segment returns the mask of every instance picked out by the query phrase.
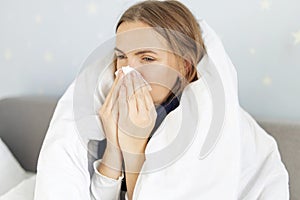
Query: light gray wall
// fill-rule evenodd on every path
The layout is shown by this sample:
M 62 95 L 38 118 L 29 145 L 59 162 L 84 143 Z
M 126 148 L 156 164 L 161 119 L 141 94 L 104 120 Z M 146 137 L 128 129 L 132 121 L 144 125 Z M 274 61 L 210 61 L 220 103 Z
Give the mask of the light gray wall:
M 41 1 L 1 0 L 0 8 L 0 98 L 11 96 L 30 94 L 51 95 L 62 95 L 80 69 L 80 65 L 93 49 L 106 39 L 113 35 L 116 21 L 122 12 L 136 1 L 116 0 L 112 1 L 54 0 Z M 240 103 L 245 109 L 256 117 L 265 118 L 293 120 L 300 120 L 300 30 L 300 2 L 296 0 L 288 0 L 284 1 L 274 0 L 240 1 L 236 0 L 220 1 L 213 0 L 207 1 L 185 0 L 184 2 L 197 17 L 205 19 L 221 38 L 227 51 L 238 71 Z

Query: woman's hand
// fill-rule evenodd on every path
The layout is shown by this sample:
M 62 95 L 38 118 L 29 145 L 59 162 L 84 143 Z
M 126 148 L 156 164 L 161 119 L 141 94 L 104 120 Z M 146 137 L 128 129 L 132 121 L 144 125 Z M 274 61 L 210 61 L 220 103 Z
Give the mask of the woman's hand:
M 107 145 L 103 156 L 102 161 L 98 167 L 98 171 L 102 174 L 106 176 L 114 179 L 118 179 L 121 175 L 122 165 L 122 153 L 119 146 L 117 133 L 118 109 L 117 95 L 118 95 L 120 87 L 122 81 L 121 81 L 123 74 L 122 70 L 117 76 L 109 93 L 104 103 L 100 109 L 99 114 L 107 141 Z
M 118 135 L 118 139 L 121 150 L 124 156 L 125 153 L 143 153 L 144 150 L 147 144 L 148 138 L 151 132 L 154 127 L 157 115 L 153 101 L 149 91 L 151 87 L 144 82 L 140 74 L 134 71 L 132 71 L 124 77 L 123 83 L 120 87 L 119 96 L 119 108 Z
M 98 113 L 100 117 L 107 141 L 107 146 L 112 147 L 110 148 L 120 149 L 117 136 L 117 131 L 118 111 L 118 101 L 117 101 L 119 91 L 122 81 L 123 73 L 121 69 L 120 71 L 117 75 L 117 76 L 109 93 L 106 98 L 104 103 L 100 109 Z

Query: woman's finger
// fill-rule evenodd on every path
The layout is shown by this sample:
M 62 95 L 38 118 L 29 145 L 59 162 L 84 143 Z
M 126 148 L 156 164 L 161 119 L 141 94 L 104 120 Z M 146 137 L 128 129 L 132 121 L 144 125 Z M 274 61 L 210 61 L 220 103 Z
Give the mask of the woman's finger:
M 151 88 L 151 87 L 148 83 L 147 84 L 144 80 L 141 75 L 138 75 L 139 84 L 143 86 L 141 88 L 143 95 L 144 99 L 146 108 L 148 109 L 146 110 L 152 110 L 150 109 L 155 108 L 154 105 L 153 100 L 149 91 Z
M 143 87 L 142 89 L 143 91 L 145 102 L 147 110 L 155 109 L 155 108 L 152 97 L 149 91 L 146 87 Z
M 140 75 L 136 73 L 138 72 L 133 71 L 135 72 L 132 72 L 133 76 L 133 82 L 135 94 L 136 101 L 137 107 L 138 112 L 142 112 L 147 110 L 145 101 L 143 93 L 143 90 L 142 90 L 145 84 L 142 80 L 141 82 L 141 78 L 137 76 L 141 76 Z
M 127 91 L 127 98 L 129 103 L 128 107 L 129 105 L 129 110 L 132 112 L 136 113 L 137 111 L 137 105 L 136 100 L 134 94 L 135 92 L 133 82 L 133 77 L 132 73 L 130 73 L 125 76 L 125 84 Z
M 127 98 L 127 94 L 126 87 L 122 84 L 120 87 L 118 100 L 119 110 L 119 118 L 122 120 L 126 119 L 128 112 Z
M 119 112 L 118 114 L 119 110 L 119 104 L 117 100 L 115 100 L 113 104 L 111 109 L 111 113 L 113 117 L 113 120 L 115 124 L 116 126 L 119 118 Z
M 145 106 L 147 110 L 151 117 L 154 121 L 155 122 L 157 117 L 157 113 L 154 105 L 152 97 L 149 91 L 149 88 L 151 88 L 151 86 L 145 86 L 141 88 L 143 89 L 142 90 L 145 103 Z M 143 81 L 145 80 L 140 80 Z
M 124 75 L 123 71 L 121 70 L 120 70 L 112 86 L 110 91 L 109 92 L 103 105 L 104 106 L 106 106 L 108 110 L 111 110 L 117 99 L 120 87 L 120 86 L 122 83 L 121 79 Z

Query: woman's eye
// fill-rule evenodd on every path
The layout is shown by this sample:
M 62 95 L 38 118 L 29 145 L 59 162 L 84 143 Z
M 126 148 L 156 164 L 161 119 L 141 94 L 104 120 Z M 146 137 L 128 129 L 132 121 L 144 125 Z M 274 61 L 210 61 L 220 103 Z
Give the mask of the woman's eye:
M 117 57 L 116 55 L 117 59 L 124 59 L 126 57 L 123 55 L 117 55 Z
M 141 59 L 145 60 L 143 61 L 149 62 L 154 61 L 154 59 L 150 57 L 145 57 Z

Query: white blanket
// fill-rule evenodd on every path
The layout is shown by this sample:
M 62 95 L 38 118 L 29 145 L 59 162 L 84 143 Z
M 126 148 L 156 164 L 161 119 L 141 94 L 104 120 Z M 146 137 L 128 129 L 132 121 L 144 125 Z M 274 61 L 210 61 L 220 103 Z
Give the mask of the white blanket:
M 133 199 L 161 199 L 166 200 L 197 199 L 244 199 L 261 199 L 280 200 L 289 199 L 288 182 L 288 173 L 281 160 L 276 141 L 261 128 L 249 114 L 240 107 L 238 99 L 238 91 L 236 70 L 225 51 L 219 38 L 203 19 L 199 23 L 203 31 L 203 39 L 208 52 L 197 67 L 198 71 L 204 78 L 189 84 L 185 89 L 182 95 L 180 105 L 166 117 L 162 124 L 150 140 L 145 151 L 146 161 L 139 176 L 134 190 Z M 100 80 L 98 91 L 95 93 L 94 83 L 98 81 L 92 77 L 92 71 L 87 70 L 72 83 L 59 101 L 43 144 L 39 159 L 35 196 L 35 200 L 93 199 L 90 190 L 91 164 L 97 157 L 97 145 L 89 146 L 89 141 L 99 141 L 105 138 L 101 126 L 95 113 L 100 108 L 113 81 L 113 71 L 111 69 L 105 72 L 110 76 L 103 76 L 106 80 Z M 89 102 L 83 98 L 91 94 L 95 97 Z M 90 58 L 97 58 L 93 54 Z
M 14 187 L 2 196 L 1 195 L 0 200 L 33 200 L 34 198 L 34 192 L 36 179 L 36 175 L 31 175 L 30 177 L 25 179 L 18 184 L 18 185 Z

